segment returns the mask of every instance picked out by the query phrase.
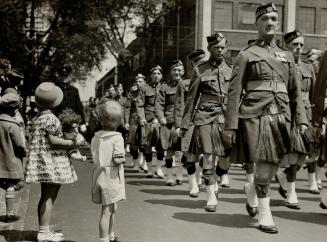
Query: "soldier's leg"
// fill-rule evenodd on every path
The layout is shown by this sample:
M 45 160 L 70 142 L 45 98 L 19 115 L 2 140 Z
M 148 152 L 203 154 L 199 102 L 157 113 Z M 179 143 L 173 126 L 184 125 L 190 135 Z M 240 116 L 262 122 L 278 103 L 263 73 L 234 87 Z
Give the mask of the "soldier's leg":
M 158 145 L 157 143 L 156 150 L 156 169 L 155 174 L 158 178 L 163 179 L 164 179 L 164 174 L 162 169 L 164 156 L 164 151 L 162 147 L 160 141 Z
M 134 172 L 138 173 L 140 168 L 140 164 L 138 158 L 139 158 L 139 154 L 138 149 L 137 147 L 131 145 L 130 148 L 130 153 L 132 157 L 133 161 L 133 172 Z
M 196 154 L 196 157 L 198 162 L 196 162 L 196 177 L 197 183 L 198 185 L 202 185 L 202 179 L 203 163 L 203 155 L 201 154 Z
M 228 175 L 227 174 L 230 167 L 230 157 L 220 157 L 219 156 L 218 161 L 216 168 L 216 175 L 220 177 L 221 179 L 221 186 L 224 187 L 228 187 L 230 186 L 229 183 Z
M 309 157 L 307 162 L 308 178 L 309 189 L 310 193 L 315 194 L 320 194 L 318 187 L 317 181 L 316 178 L 316 162 L 314 158 L 313 157 Z
M 198 197 L 199 191 L 199 189 L 198 184 L 196 178 L 196 159 L 197 155 L 196 154 L 188 153 L 186 154 L 187 158 L 187 162 L 186 165 L 188 176 L 189 183 L 190 185 L 190 189 L 189 196 L 192 197 Z
M 254 181 L 254 169 L 255 165 L 252 161 L 251 163 L 249 162 L 247 163 L 245 163 L 245 167 L 247 180 L 249 183 L 253 183 Z
M 322 209 L 327 209 L 327 192 L 326 189 L 323 193 L 320 204 L 319 204 Z
M 325 180 L 325 163 L 326 163 L 324 159 L 324 158 L 319 155 L 319 156 L 317 160 L 316 173 L 317 185 L 319 190 L 322 190 L 323 187 L 322 182 L 324 178 Z
M 169 186 L 174 186 L 175 184 L 175 182 L 173 174 L 173 157 L 174 153 L 173 150 L 169 149 L 168 148 L 166 155 L 165 161 L 166 171 L 167 178 L 166 183 Z
M 144 157 L 147 164 L 148 169 L 148 173 L 147 178 L 153 178 L 153 168 L 152 159 L 153 161 L 152 152 L 152 147 L 150 146 L 144 148 Z
M 183 173 L 184 169 L 182 164 L 181 162 L 183 154 L 181 151 L 175 151 L 175 155 L 174 153 L 175 159 L 175 168 L 174 166 L 176 177 L 176 183 L 177 185 L 181 185 L 183 180 Z
M 141 170 L 142 170 L 146 173 L 148 173 L 149 168 L 148 169 L 148 165 L 146 161 L 143 152 L 144 154 L 143 150 L 144 152 L 144 148 L 139 148 L 139 162 Z M 152 166 L 150 167 L 151 169 L 152 167 Z
M 278 165 L 260 162 L 256 164 L 255 179 L 254 178 L 255 186 L 258 197 L 258 207 L 259 213 L 258 217 L 259 229 L 264 232 L 271 233 L 277 233 L 278 231 L 273 221 L 272 214 L 271 215 L 270 205 L 269 188 L 272 177 L 276 174 L 278 169 Z
M 214 172 L 215 158 L 213 155 L 209 154 L 203 154 L 203 177 L 205 181 L 206 186 L 207 198 L 207 205 L 204 209 L 209 212 L 213 212 L 216 211 L 217 201 L 217 199 L 215 193 L 215 189 L 214 184 L 216 180 L 214 176 Z

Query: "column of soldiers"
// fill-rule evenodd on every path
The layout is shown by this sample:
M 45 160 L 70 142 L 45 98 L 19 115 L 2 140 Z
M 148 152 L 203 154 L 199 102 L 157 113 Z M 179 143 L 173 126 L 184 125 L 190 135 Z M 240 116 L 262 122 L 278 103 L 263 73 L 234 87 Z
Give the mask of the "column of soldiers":
M 135 172 L 141 169 L 147 172 L 147 177 L 164 179 L 162 167 L 164 162 L 166 169 L 166 184 L 171 186 L 182 184 L 182 164 L 186 168 L 190 184 L 189 197 L 197 197 L 200 191 L 199 186 L 202 177 L 206 187 L 207 200 L 204 209 L 208 212 L 215 212 L 217 207 L 218 179 L 228 187 L 228 172 L 231 161 L 245 164 L 247 179 L 244 189 L 246 197 L 246 209 L 250 216 L 258 218 L 258 229 L 267 233 L 277 233 L 278 230 L 274 222 L 270 208 L 270 182 L 275 175 L 280 184 L 279 192 L 285 199 L 285 206 L 295 210 L 300 208 L 295 189 L 296 173 L 306 163 L 308 173 L 309 189 L 311 193 L 318 194 L 321 187 L 316 181 L 321 181 L 324 169 L 326 142 L 318 150 L 317 146 L 321 133 L 323 102 L 325 98 L 327 71 L 320 69 L 303 59 L 304 37 L 300 31 L 295 30 L 284 35 L 286 48 L 280 47 L 275 39 L 275 35 L 279 28 L 278 12 L 274 4 L 270 3 L 258 7 L 255 14 L 258 37 L 241 50 L 232 66 L 225 61 L 225 55 L 227 51 L 227 39 L 220 32 L 207 37 L 209 57 L 206 61 L 204 50 L 193 51 L 189 56 L 193 69 L 190 79 L 184 79 L 184 66 L 180 60 L 175 60 L 170 64 L 166 81 L 163 77 L 162 67 L 154 66 L 150 71 L 148 84 L 144 75 L 138 74 L 126 101 L 122 104 L 125 108 L 125 129 L 129 130 L 127 142 L 134 160 L 133 164 Z M 327 209 L 327 197 L 324 196 L 320 206 Z M 156 152 L 156 159 L 152 159 L 154 148 Z M 318 68 L 318 84 L 315 84 Z M 312 106 L 317 107 L 312 114 Z M 144 156 L 145 162 L 139 160 Z M 316 168 L 318 175 L 316 179 Z

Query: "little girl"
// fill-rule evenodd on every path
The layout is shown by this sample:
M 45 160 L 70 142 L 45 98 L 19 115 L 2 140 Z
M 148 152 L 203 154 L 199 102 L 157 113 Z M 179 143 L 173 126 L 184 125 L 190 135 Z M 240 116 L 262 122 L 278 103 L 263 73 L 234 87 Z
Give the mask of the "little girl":
M 71 109 L 67 108 L 68 109 L 65 109 L 60 113 L 58 117 L 62 125 L 63 137 L 68 140 L 76 140 L 81 143 L 85 141 L 83 135 L 79 133 L 78 128 L 78 126 L 81 121 L 81 116 L 77 114 Z M 88 157 L 81 155 L 81 154 L 79 150 L 74 148 L 75 149 L 72 149 L 68 150 L 68 155 L 70 159 L 81 161 L 86 161 Z
M 51 241 L 55 242 L 64 240 L 63 234 L 54 232 L 50 230 L 50 222 L 52 209 L 61 185 L 75 182 L 77 178 L 75 171 L 67 155 L 67 150 L 75 147 L 79 145 L 76 141 L 63 139 L 60 120 L 50 111 L 60 104 L 63 98 L 63 93 L 60 88 L 49 82 L 42 82 L 37 88 L 35 92 L 35 100 L 39 110 L 37 117 L 33 121 L 30 139 L 30 151 L 25 170 L 25 181 L 28 183 L 41 183 L 41 196 L 38 207 L 39 230 L 37 236 L 37 242 L 46 242 Z
M 124 140 L 121 133 L 116 131 L 119 125 L 121 125 L 123 116 L 120 104 L 114 101 L 108 101 L 98 107 L 98 113 L 103 129 L 95 133 L 95 135 L 91 142 L 91 151 L 95 166 L 92 179 L 92 201 L 98 204 L 102 204 L 102 210 L 99 224 L 100 242 L 119 242 L 113 231 L 114 221 L 114 215 L 117 210 L 117 202 L 126 199 L 125 193 L 124 174 L 124 168 L 122 163 L 125 161 L 125 157 Z

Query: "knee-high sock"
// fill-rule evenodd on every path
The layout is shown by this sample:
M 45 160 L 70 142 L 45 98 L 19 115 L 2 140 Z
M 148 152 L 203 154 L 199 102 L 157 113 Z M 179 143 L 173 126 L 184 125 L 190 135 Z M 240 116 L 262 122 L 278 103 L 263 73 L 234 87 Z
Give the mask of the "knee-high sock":
M 255 186 L 254 182 L 250 183 L 246 183 L 244 189 L 245 189 L 245 193 L 247 200 L 248 204 L 252 207 L 258 207 L 258 198 L 256 193 Z
M 287 202 L 291 203 L 293 204 L 298 203 L 297 195 L 296 193 L 295 186 L 295 182 L 288 182 L 287 185 Z
M 263 198 L 259 198 L 258 201 L 258 208 L 259 212 L 258 217 L 258 223 L 261 225 L 270 226 L 274 226 L 274 224 L 271 212 L 270 205 L 270 197 L 267 197 Z

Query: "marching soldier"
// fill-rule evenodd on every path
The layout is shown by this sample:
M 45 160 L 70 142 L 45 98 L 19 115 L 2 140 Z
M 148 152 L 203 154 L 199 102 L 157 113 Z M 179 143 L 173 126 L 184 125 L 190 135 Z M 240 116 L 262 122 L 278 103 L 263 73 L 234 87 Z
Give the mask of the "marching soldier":
M 258 38 L 255 43 L 249 46 L 239 53 L 234 66 L 228 92 L 228 101 L 226 113 L 225 131 L 224 132 L 226 139 L 229 138 L 231 143 L 235 143 L 236 131 L 240 131 L 241 142 L 244 149 L 245 160 L 252 161 L 256 164 L 254 182 L 245 184 L 245 191 L 247 199 L 247 210 L 250 216 L 254 217 L 258 213 L 258 229 L 267 233 L 277 233 L 278 229 L 274 224 L 270 208 L 269 186 L 272 178 L 276 173 L 281 159 L 289 152 L 290 144 L 290 130 L 292 117 L 302 134 L 306 130 L 308 122 L 305 113 L 301 92 L 301 85 L 298 81 L 293 57 L 290 52 L 277 46 L 274 37 L 279 27 L 277 10 L 273 3 L 258 7 L 255 14 L 256 20 L 255 24 L 258 30 Z
M 196 164 L 199 164 L 198 157 L 199 159 L 200 154 L 195 155 L 188 153 L 189 149 L 190 142 L 193 134 L 194 126 L 188 129 L 188 133 L 184 135 L 181 140 L 181 151 L 184 152 L 184 156 L 182 156 L 186 158 L 186 164 L 189 180 L 190 187 L 190 191 L 189 196 L 192 197 L 198 197 L 199 189 L 199 183 L 201 178 L 196 175 L 200 174 L 199 170 L 200 166 L 196 167 Z M 180 136 L 180 129 L 182 125 L 182 120 L 187 94 L 189 90 L 190 79 L 185 79 L 180 81 L 177 87 L 175 102 L 174 113 L 174 120 L 176 129 L 176 133 Z M 191 63 L 192 67 L 194 67 L 204 62 L 205 54 L 204 50 L 195 50 L 190 54 L 188 58 Z
M 225 120 L 224 116 L 225 106 L 227 102 L 226 96 L 231 73 L 231 69 L 224 59 L 224 55 L 227 50 L 227 41 L 221 33 L 217 33 L 207 37 L 208 45 L 208 50 L 210 54 L 209 60 L 195 67 L 192 74 L 183 117 L 182 124 L 183 134 L 187 130 L 194 124 L 194 130 L 189 150 L 193 154 L 203 154 L 203 178 L 205 179 L 207 194 L 207 203 L 205 207 L 205 211 L 210 212 L 216 212 L 217 200 L 215 193 L 215 186 L 216 180 L 214 173 L 218 176 L 226 175 L 229 168 L 229 158 L 222 141 L 221 131 L 223 130 Z M 215 161 L 217 155 L 220 159 L 215 171 Z
M 182 62 L 179 60 L 174 60 L 171 64 L 169 70 L 169 79 L 161 85 L 158 94 L 155 105 L 156 109 L 156 116 L 158 117 L 160 125 L 160 138 L 163 149 L 166 151 L 165 166 L 166 166 L 167 178 L 166 182 L 168 186 L 174 186 L 175 184 L 179 185 L 182 184 L 182 177 L 183 169 L 181 163 L 182 154 L 180 153 L 181 148 L 181 144 L 176 137 L 174 117 L 173 113 L 174 111 L 174 105 L 176 96 L 177 86 L 180 81 L 181 81 L 184 74 L 184 68 Z M 176 184 L 173 175 L 173 156 L 175 157 L 176 173 Z
M 321 129 L 323 125 L 323 119 L 326 114 L 324 111 L 325 107 L 326 90 L 327 86 L 327 52 L 325 52 L 322 57 L 320 66 L 317 77 L 316 83 L 314 87 L 313 103 L 312 114 L 312 124 L 314 127 L 315 134 L 318 138 L 319 137 L 321 133 Z M 325 190 L 325 194 L 322 197 L 320 204 L 321 209 L 327 209 L 327 193 Z M 325 147 L 324 148 L 326 152 L 326 143 L 324 143 Z M 325 140 L 326 138 L 326 133 L 325 135 Z M 323 158 L 326 159 L 326 157 Z
M 142 165 L 143 154 L 139 152 L 139 138 L 137 134 L 138 129 L 140 120 L 137 113 L 137 102 L 139 98 L 140 91 L 145 84 L 145 78 L 142 74 L 138 74 L 135 78 L 135 81 L 132 86 L 130 91 L 127 96 L 127 100 L 124 112 L 125 120 L 125 127 L 128 131 L 127 143 L 130 147 L 130 152 L 132 156 L 133 160 L 133 171 L 138 173 L 140 168 L 145 171 L 148 171 L 142 166 L 140 167 L 140 162 Z
M 279 192 L 286 199 L 285 206 L 294 209 L 300 209 L 295 189 L 295 183 L 297 170 L 303 165 L 306 159 L 307 155 L 309 155 L 309 161 L 307 165 L 309 178 L 309 188 L 312 194 L 319 194 L 319 192 L 315 176 L 315 167 L 314 156 L 308 140 L 306 143 L 310 146 L 306 147 L 301 147 L 297 145 L 291 149 L 291 153 L 288 155 L 289 167 L 277 175 L 280 186 Z M 303 61 L 301 58 L 304 46 L 304 38 L 301 32 L 297 30 L 295 30 L 284 35 L 284 40 L 287 45 L 287 49 L 293 54 L 297 75 L 301 83 L 302 96 L 305 107 L 306 115 L 310 122 L 312 118 L 311 106 L 312 92 L 315 80 L 315 75 L 313 65 Z
M 141 125 L 145 126 L 146 125 L 150 126 L 145 135 L 145 137 L 150 137 L 151 141 L 144 148 L 144 153 L 145 159 L 147 163 L 148 169 L 148 178 L 152 178 L 155 174 L 159 178 L 164 179 L 164 174 L 162 170 L 162 163 L 164 156 L 164 151 L 161 144 L 159 137 L 159 123 L 155 113 L 155 104 L 161 84 L 162 76 L 162 68 L 158 65 L 150 69 L 150 83 L 146 84 L 141 91 L 138 101 L 137 110 Z M 156 165 L 156 170 L 153 174 L 152 163 L 152 147 L 155 146 L 157 158 Z

